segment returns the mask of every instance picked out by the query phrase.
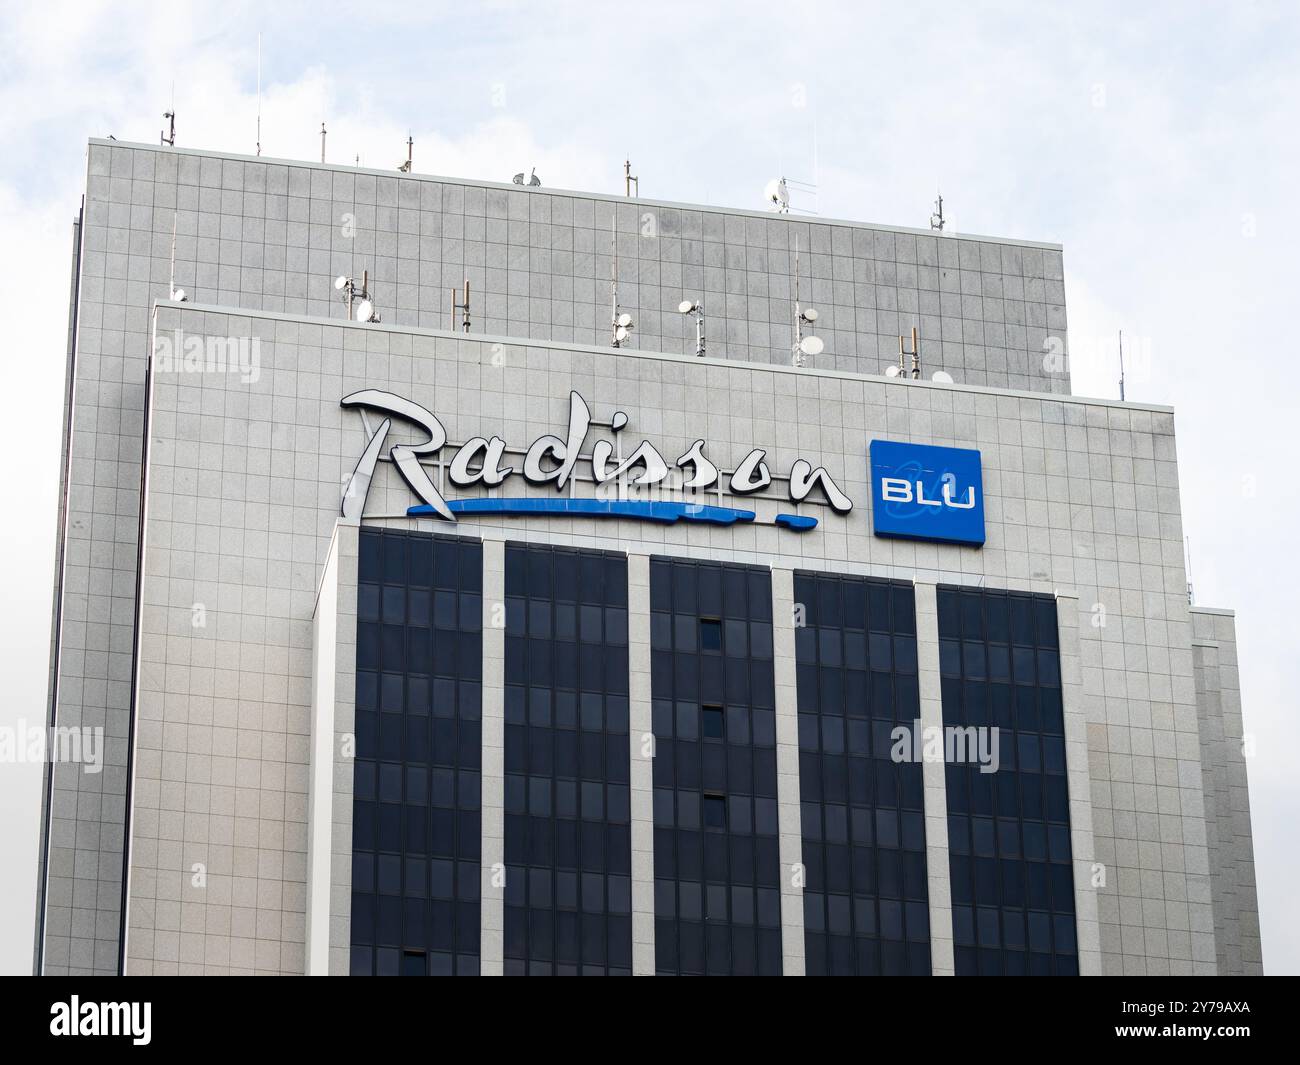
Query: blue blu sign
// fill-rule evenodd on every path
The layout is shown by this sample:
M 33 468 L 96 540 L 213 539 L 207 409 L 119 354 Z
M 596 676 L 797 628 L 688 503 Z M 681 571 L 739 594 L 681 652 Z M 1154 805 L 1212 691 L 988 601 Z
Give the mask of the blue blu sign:
M 962 544 L 981 545 L 985 542 L 984 507 L 980 451 L 873 439 L 869 447 L 873 505 L 873 532 L 879 536 Z

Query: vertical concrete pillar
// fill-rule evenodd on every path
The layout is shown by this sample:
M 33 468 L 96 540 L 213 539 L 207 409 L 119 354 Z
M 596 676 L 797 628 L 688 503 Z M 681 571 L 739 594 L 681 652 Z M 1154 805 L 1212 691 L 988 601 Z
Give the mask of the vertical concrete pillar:
M 629 741 L 631 830 L 633 975 L 654 975 L 656 969 L 655 946 L 653 764 L 654 746 L 651 698 L 650 561 L 648 556 L 633 554 L 628 556 Z
M 484 539 L 483 543 L 482 620 L 482 681 L 481 856 L 480 966 L 482 975 L 503 975 L 505 850 L 504 845 L 504 766 L 505 588 L 504 541 Z
M 1056 600 L 1059 650 L 1075 895 L 1076 929 L 1080 975 L 1102 975 L 1098 888 L 1093 886 L 1095 856 L 1088 747 L 1079 636 L 1079 601 L 1077 595 L 1057 593 Z
M 923 771 L 927 874 L 932 975 L 955 975 L 951 888 L 947 823 L 946 778 L 944 761 L 925 760 L 922 767 Z M 916 581 L 914 587 L 916 610 L 917 651 L 921 724 L 922 730 L 943 729 L 936 585 L 931 582 Z
M 779 841 L 779 852 L 782 869 L 781 890 L 783 970 L 784 975 L 805 976 L 805 958 L 802 849 L 795 632 L 793 570 L 775 568 L 772 572 L 773 661 L 775 691 Z

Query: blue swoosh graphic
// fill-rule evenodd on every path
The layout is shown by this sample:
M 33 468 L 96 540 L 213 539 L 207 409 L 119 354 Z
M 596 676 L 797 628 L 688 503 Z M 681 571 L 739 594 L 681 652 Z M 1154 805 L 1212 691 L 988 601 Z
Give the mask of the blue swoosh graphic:
M 497 514 L 509 516 L 534 515 L 565 515 L 587 517 L 631 518 L 669 524 L 684 521 L 727 526 L 742 522 L 754 522 L 756 512 L 732 508 L 679 502 L 520 497 L 505 498 L 485 498 L 448 501 L 448 507 L 455 514 Z M 433 516 L 437 512 L 427 504 L 408 507 L 407 516 Z

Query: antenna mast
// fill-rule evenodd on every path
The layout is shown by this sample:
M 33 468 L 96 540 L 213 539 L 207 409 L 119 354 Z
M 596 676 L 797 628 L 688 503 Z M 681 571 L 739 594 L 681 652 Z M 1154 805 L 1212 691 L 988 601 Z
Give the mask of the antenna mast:
M 1123 358 L 1122 337 L 1122 329 L 1119 332 L 1119 360 L 1120 368 L 1119 389 L 1121 402 L 1125 402 L 1125 375 Z
M 812 335 L 804 336 L 804 326 L 811 326 L 817 321 L 819 314 L 814 307 L 802 307 L 801 301 L 799 251 L 798 233 L 795 237 L 794 281 L 794 316 L 791 364 L 798 369 L 806 366 L 808 357 L 821 354 L 824 350 L 824 343 L 819 337 Z
M 175 141 L 175 113 L 173 104 L 173 109 L 165 112 L 163 117 L 169 122 L 169 128 L 167 133 L 160 133 L 160 144 L 174 147 Z
M 463 297 L 459 297 L 456 289 L 452 288 L 451 292 L 452 298 L 453 324 L 453 331 L 455 328 L 455 317 L 458 310 L 461 314 L 461 320 L 460 327 L 462 332 L 467 333 L 471 332 L 470 301 L 470 283 L 466 278 L 463 283 Z
M 321 160 L 322 164 L 325 163 L 326 145 L 326 125 L 322 120 L 320 133 L 321 141 Z
M 941 193 L 937 193 L 936 210 L 931 216 L 930 221 L 930 226 L 932 230 L 942 232 L 944 228 L 945 222 L 943 211 L 943 199 Z
M 636 186 L 636 194 L 639 199 L 639 177 L 631 174 L 631 169 L 630 158 L 624 163 L 625 181 L 625 197 L 632 198 L 632 185 Z
M 261 126 L 261 35 L 259 32 L 257 40 L 257 126 L 256 155 L 260 157 L 261 149 L 260 132 Z
M 906 356 L 910 355 L 912 360 L 910 375 L 911 379 L 919 379 L 921 375 L 920 361 L 919 330 L 916 326 L 911 329 L 911 351 L 905 350 L 905 339 L 904 335 L 899 335 L 899 359 L 897 376 L 906 379 L 909 375 L 906 363 Z

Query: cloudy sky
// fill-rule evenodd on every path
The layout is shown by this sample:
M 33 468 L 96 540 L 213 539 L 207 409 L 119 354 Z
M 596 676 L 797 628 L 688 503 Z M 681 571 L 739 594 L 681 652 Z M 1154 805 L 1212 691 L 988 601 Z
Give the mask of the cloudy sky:
M 0 661 L 6 681 L 0 726 L 44 718 L 72 216 L 83 187 L 87 137 L 153 142 L 174 100 L 178 145 L 253 154 L 256 141 L 258 39 L 261 35 L 263 155 L 318 160 L 320 121 L 327 121 L 329 160 L 395 168 L 413 135 L 417 172 L 499 180 L 533 166 L 547 186 L 617 192 L 629 156 L 645 197 L 758 209 L 764 182 L 780 173 L 818 186 L 794 202 L 827 217 L 925 227 L 937 186 L 957 230 L 1063 243 L 1075 393 L 1116 397 L 1115 331 L 1127 336 L 1129 398 L 1176 406 L 1184 508 L 1197 604 L 1237 609 L 1246 723 L 1259 751 L 1249 764 L 1266 970 L 1300 973 L 1300 920 L 1292 915 L 1300 789 L 1290 760 L 1300 741 L 1293 682 L 1297 671 L 1295 529 L 1300 522 L 1294 429 L 1300 420 L 1286 307 L 1296 307 L 1297 254 L 1289 239 L 1300 153 L 1300 13 L 1288 3 L 1024 3 L 572 3 L 338 4 L 40 2 L 0 12 L 0 211 L 5 250 L 7 415 L 0 423 L 5 470 Z M 30 963 L 40 767 L 0 764 L 0 971 L 26 972 Z

